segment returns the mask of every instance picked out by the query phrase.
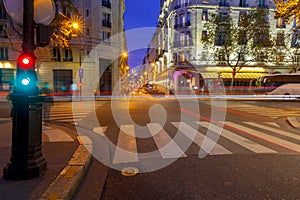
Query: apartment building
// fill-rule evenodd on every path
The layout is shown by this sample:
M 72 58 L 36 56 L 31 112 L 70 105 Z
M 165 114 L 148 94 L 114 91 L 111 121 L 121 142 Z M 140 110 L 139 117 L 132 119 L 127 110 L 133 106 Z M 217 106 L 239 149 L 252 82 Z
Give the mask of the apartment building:
M 74 0 L 74 7 L 80 12 L 75 15 L 70 11 L 68 7 L 64 7 L 56 3 L 56 14 L 61 15 L 70 20 L 75 18 L 81 22 L 81 30 L 79 30 L 72 35 L 69 48 L 55 47 L 49 45 L 45 47 L 37 47 L 34 54 L 37 56 L 36 69 L 39 80 L 40 86 L 45 82 L 49 82 L 57 94 L 78 94 L 79 89 L 83 95 L 92 95 L 95 89 L 99 89 L 102 95 L 110 95 L 114 85 L 118 81 L 120 74 L 120 56 L 126 49 L 126 41 L 124 33 L 124 22 L 123 15 L 125 11 L 125 4 L 124 0 L 102 0 L 98 1 L 82 0 Z M 12 20 L 6 12 L 2 0 L 0 2 L 0 67 L 2 74 L 2 89 L 7 89 L 9 84 L 13 84 L 16 72 L 16 60 L 21 51 L 22 38 L 21 36 L 22 30 L 19 24 Z
M 225 84 L 230 84 L 232 77 L 232 69 L 216 58 L 208 60 L 207 57 L 208 52 L 201 39 L 206 36 L 207 32 L 204 26 L 211 14 L 221 12 L 228 14 L 232 18 L 235 23 L 238 23 L 240 17 L 246 12 L 258 7 L 268 8 L 268 18 L 272 35 L 277 38 L 277 42 L 288 40 L 287 33 L 294 28 L 298 27 L 298 21 L 286 25 L 282 19 L 275 19 L 275 5 L 273 1 L 261 0 L 166 0 L 161 2 L 161 11 L 158 19 L 159 25 L 146 53 L 143 63 L 148 70 L 147 75 L 153 79 L 148 81 L 157 84 L 162 90 L 171 89 L 186 91 L 190 91 L 194 88 L 200 88 L 209 82 L 221 78 Z M 289 65 L 290 61 L 286 60 L 279 63 L 263 63 L 253 62 L 251 65 L 243 67 L 235 76 L 236 80 L 236 85 L 247 86 L 253 80 L 265 73 L 286 72 L 290 71 Z M 295 47 L 295 41 L 298 36 L 294 34 L 294 36 L 289 36 L 291 47 Z

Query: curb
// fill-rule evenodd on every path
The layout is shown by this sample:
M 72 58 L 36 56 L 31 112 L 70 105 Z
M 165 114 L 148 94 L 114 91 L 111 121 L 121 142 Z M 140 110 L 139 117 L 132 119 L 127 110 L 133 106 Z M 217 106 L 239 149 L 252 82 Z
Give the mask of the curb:
M 78 139 L 80 144 L 67 165 L 53 181 L 50 185 L 42 195 L 40 200 L 55 199 L 61 199 L 68 200 L 72 198 L 80 184 L 80 183 L 88 169 L 91 162 L 92 157 L 88 149 L 92 149 L 92 144 L 83 144 L 79 137 Z

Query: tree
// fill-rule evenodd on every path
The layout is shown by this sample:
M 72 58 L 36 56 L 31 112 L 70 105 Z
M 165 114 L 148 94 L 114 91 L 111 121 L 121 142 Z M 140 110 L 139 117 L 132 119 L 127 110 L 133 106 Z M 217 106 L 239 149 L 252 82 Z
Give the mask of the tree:
M 296 0 L 275 0 L 276 8 L 276 18 L 284 17 L 284 18 L 289 24 L 294 18 L 299 19 L 300 19 L 300 2 Z
M 257 8 L 247 12 L 241 13 L 238 22 L 233 20 L 228 11 L 223 11 L 216 14 L 212 14 L 205 26 L 207 30 L 207 36 L 202 39 L 204 46 L 212 56 L 211 58 L 217 64 L 228 66 L 232 69 L 232 84 L 233 86 L 236 73 L 240 71 L 245 66 L 256 63 L 263 65 L 269 62 L 274 62 L 276 53 L 274 55 L 275 47 L 275 40 L 270 33 L 269 24 L 267 17 L 267 9 L 261 8 Z
M 72 0 L 55 0 L 55 4 L 63 10 L 69 11 L 68 12 L 67 16 L 63 14 L 58 12 L 57 13 L 53 21 L 50 25 L 50 26 L 54 27 L 54 30 L 51 36 L 50 41 L 50 45 L 65 48 L 69 48 L 70 44 L 69 41 L 74 33 L 78 31 L 78 28 L 74 27 L 75 20 L 77 21 L 76 23 L 80 22 L 80 19 L 81 15 L 76 8 L 75 8 Z

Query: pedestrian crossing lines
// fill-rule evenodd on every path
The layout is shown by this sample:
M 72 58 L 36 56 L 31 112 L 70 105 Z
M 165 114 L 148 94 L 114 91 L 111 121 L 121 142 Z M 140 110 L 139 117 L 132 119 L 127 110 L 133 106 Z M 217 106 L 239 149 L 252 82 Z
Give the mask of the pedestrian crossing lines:
M 288 110 L 290 109 L 282 108 L 278 108 L 264 107 L 249 105 L 238 105 L 236 106 L 231 106 L 229 107 L 235 110 L 236 110 L 253 114 L 257 115 L 264 116 L 271 118 L 286 117 L 295 117 L 299 116 L 300 110 L 300 108 L 295 108 Z
M 62 103 L 58 103 L 54 105 L 51 109 L 50 118 L 51 121 L 66 123 L 72 124 L 74 125 L 78 124 L 78 122 L 84 119 L 89 114 L 94 110 L 94 104 L 93 104 L 89 102 L 72 102 L 74 103 L 69 102 L 66 102 Z
M 196 122 L 200 128 L 196 129 L 190 124 L 183 122 L 169 122 L 174 127 L 192 143 L 199 147 L 198 155 L 200 158 L 209 155 L 213 156 L 220 155 L 224 155 L 243 154 L 247 149 L 248 154 L 270 154 L 291 153 L 300 153 L 300 136 L 295 133 L 280 129 L 276 123 L 266 123 L 244 122 L 240 124 L 233 122 L 224 122 L 224 126 L 220 128 L 219 124 L 215 124 L 204 121 Z M 137 140 L 136 130 L 133 124 L 128 125 L 121 125 L 118 135 L 116 146 L 112 146 L 113 151 L 111 160 L 112 164 L 116 164 L 132 162 L 136 162 L 148 157 L 138 152 L 146 152 L 138 148 L 138 141 L 143 143 L 143 140 Z M 187 155 L 187 148 L 182 146 L 179 141 L 174 140 L 166 130 L 159 123 L 152 123 L 147 124 L 147 128 L 155 145 L 158 153 L 156 155 L 162 159 L 187 157 L 196 153 L 191 151 Z M 111 133 L 106 133 L 105 131 L 109 130 L 108 127 L 95 127 L 94 129 L 99 135 L 104 136 Z M 224 146 L 224 140 L 220 142 L 217 137 L 226 139 L 226 145 Z M 228 144 L 234 144 L 235 148 L 232 147 Z M 209 130 L 214 134 L 207 134 Z

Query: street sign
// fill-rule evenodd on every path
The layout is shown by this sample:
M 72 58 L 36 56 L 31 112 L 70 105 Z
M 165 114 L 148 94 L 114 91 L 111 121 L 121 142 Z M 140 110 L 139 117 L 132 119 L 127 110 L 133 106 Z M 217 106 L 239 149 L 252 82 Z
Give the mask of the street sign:
M 78 71 L 79 75 L 79 78 L 83 78 L 84 74 L 84 69 L 80 68 Z

